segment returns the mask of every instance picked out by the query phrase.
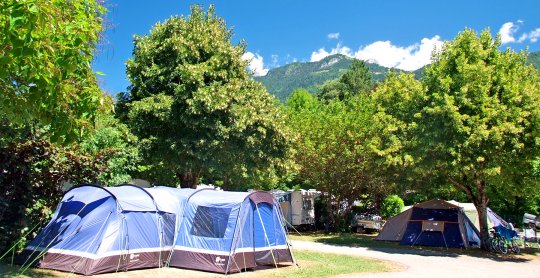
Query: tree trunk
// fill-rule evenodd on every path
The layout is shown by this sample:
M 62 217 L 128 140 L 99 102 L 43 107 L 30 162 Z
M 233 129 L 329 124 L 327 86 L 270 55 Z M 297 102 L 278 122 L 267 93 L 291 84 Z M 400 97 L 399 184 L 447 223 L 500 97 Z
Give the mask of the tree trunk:
M 478 206 L 475 201 L 475 205 L 478 213 L 480 229 L 480 233 L 481 245 L 482 249 L 487 250 L 488 246 L 487 245 L 489 237 L 488 223 L 487 220 L 487 214 L 486 210 L 487 206 L 488 205 L 480 203 Z
M 177 176 L 180 180 L 180 187 L 183 188 L 196 188 L 198 176 L 197 178 L 196 174 L 195 176 L 191 170 L 187 170 L 189 171 L 177 173 Z
M 334 211 L 332 207 L 332 202 L 331 197 L 328 197 L 326 201 L 326 218 L 324 222 L 324 233 L 327 234 L 331 231 L 332 227 L 332 224 L 334 220 Z
M 476 183 L 478 193 L 474 201 L 474 203 L 477 209 L 479 219 L 480 229 L 480 236 L 482 244 L 481 246 L 483 250 L 488 250 L 487 243 L 489 239 L 489 232 L 487 222 L 487 210 L 486 212 L 488 201 L 487 194 L 485 189 L 486 187 L 485 180 L 478 180 Z
M 223 178 L 223 180 L 222 189 L 226 191 L 229 190 L 229 180 L 228 176 L 225 175 Z

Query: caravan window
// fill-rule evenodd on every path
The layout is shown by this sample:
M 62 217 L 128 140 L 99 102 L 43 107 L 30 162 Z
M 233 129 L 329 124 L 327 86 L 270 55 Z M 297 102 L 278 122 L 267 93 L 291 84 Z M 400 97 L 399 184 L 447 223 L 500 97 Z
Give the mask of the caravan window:
M 191 234 L 197 236 L 217 238 L 223 238 L 226 230 L 231 208 L 218 208 L 214 207 L 198 206 L 195 215 L 193 225 L 191 229 Z
M 311 199 L 307 198 L 304 198 L 303 201 L 303 209 L 306 210 L 311 210 L 312 208 L 312 204 Z

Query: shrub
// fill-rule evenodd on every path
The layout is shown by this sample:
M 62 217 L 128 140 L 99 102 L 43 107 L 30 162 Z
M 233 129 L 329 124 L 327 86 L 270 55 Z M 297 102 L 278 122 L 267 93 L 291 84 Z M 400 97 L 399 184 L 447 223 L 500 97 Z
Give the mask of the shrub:
M 399 196 L 395 195 L 390 195 L 385 198 L 381 206 L 381 216 L 386 219 L 390 218 L 400 213 L 404 206 L 404 202 L 403 201 Z

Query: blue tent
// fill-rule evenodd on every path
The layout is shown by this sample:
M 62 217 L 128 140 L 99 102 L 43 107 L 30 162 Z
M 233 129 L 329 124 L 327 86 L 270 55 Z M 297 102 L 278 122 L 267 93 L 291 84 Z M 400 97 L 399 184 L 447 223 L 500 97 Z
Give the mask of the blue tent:
M 168 263 L 174 266 L 228 273 L 259 265 L 292 262 L 292 254 L 287 243 L 278 203 L 269 193 L 263 192 L 248 193 L 215 191 L 210 189 L 195 190 L 164 187 L 142 188 L 132 185 L 123 185 L 115 187 L 102 187 L 91 185 L 83 185 L 66 192 L 51 220 L 46 226 L 18 257 L 18 263 L 83 274 L 87 275 L 141 268 L 160 267 Z
M 50 222 L 26 247 L 18 259 L 20 264 L 36 264 L 40 267 L 84 274 L 86 275 L 123 270 L 161 266 L 168 257 L 176 228 L 177 198 L 173 198 L 171 194 L 163 194 L 160 189 L 147 190 L 133 185 L 125 185 L 107 188 L 91 185 L 84 185 L 70 190 L 66 192 Z M 193 192 L 189 191 L 178 191 L 176 195 L 189 195 Z M 155 199 L 159 195 L 159 206 Z
M 436 246 L 460 248 L 467 248 L 473 246 L 480 246 L 479 233 L 473 224 L 465 214 L 462 208 L 458 206 L 445 201 L 436 199 L 415 205 L 408 210 L 402 213 L 408 217 L 402 221 L 405 226 L 400 240 L 400 244 L 405 245 L 413 245 Z M 384 227 L 381 233 L 384 234 Z M 388 222 L 392 221 L 391 218 Z
M 287 242 L 279 204 L 270 193 L 260 191 L 248 193 L 242 192 L 228 192 L 203 190 L 195 193 L 191 196 L 184 209 L 180 221 L 170 262 L 170 266 L 224 273 L 236 272 L 249 268 L 254 268 L 260 265 L 277 265 L 285 263 L 293 263 L 293 257 Z

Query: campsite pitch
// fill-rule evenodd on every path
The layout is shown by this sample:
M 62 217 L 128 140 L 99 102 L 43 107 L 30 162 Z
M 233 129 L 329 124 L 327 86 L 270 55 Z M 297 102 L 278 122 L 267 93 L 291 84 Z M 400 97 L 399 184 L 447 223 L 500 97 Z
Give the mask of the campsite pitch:
M 396 267 L 382 260 L 356 257 L 348 255 L 340 255 L 302 250 L 294 253 L 300 266 L 299 268 L 295 266 L 286 266 L 278 268 L 270 268 L 227 275 L 198 271 L 175 268 L 148 269 L 91 276 L 98 278 L 128 278 L 139 277 L 144 278 L 165 277 L 271 277 L 329 277 L 339 275 L 346 275 L 344 276 L 370 273 L 396 271 Z M 69 274 L 64 272 L 33 268 L 23 275 L 16 276 L 18 268 L 0 263 L 0 271 L 1 277 L 65 277 Z M 69 277 L 86 277 L 73 274 Z
M 343 255 L 351 255 L 391 261 L 402 266 L 402 271 L 387 273 L 371 273 L 359 275 L 352 274 L 343 276 L 352 277 L 360 276 L 365 277 L 436 277 L 440 278 L 449 277 L 510 277 L 518 275 L 520 277 L 538 277 L 538 269 L 540 269 L 540 250 L 536 248 L 525 248 L 526 254 L 505 256 L 487 252 L 477 249 L 472 250 L 417 247 L 404 246 L 397 243 L 381 242 L 370 240 L 375 236 L 351 234 L 333 234 L 327 235 L 315 233 L 302 236 L 289 236 L 295 251 L 304 250 L 333 253 Z

